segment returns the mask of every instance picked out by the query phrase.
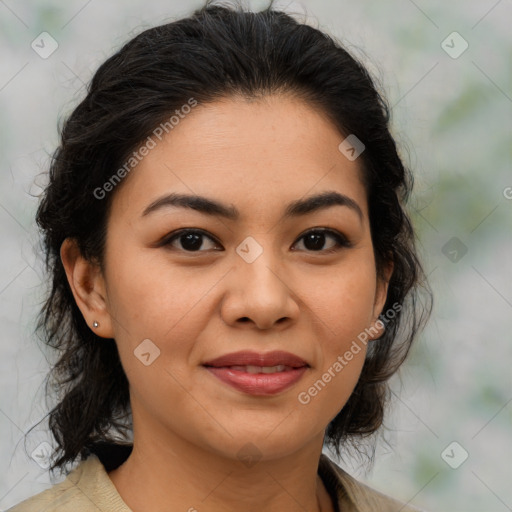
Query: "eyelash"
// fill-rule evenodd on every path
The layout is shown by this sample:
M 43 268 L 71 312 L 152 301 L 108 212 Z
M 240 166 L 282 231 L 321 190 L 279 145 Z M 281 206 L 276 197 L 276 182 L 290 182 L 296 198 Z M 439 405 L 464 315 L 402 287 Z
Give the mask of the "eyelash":
M 308 235 L 314 233 L 321 233 L 332 237 L 336 242 L 336 247 L 317 251 L 307 251 L 307 252 L 328 254 L 336 252 L 343 248 L 348 248 L 352 247 L 352 244 L 345 236 L 338 232 L 327 228 L 313 228 L 300 236 L 297 241 L 300 241 Z M 198 229 L 187 229 L 179 230 L 167 236 L 160 242 L 159 246 L 169 247 L 173 241 L 187 234 L 193 234 L 206 237 L 216 244 L 220 245 L 215 239 L 202 230 Z M 193 251 L 188 251 L 183 248 L 182 252 L 193 254 L 195 253 L 208 252 L 203 250 Z

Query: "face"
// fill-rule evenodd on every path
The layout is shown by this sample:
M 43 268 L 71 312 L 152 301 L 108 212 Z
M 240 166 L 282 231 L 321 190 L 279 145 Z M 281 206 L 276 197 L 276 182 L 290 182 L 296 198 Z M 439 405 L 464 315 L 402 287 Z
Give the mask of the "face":
M 203 450 L 233 458 L 250 441 L 267 460 L 295 452 L 322 433 L 331 419 L 343 408 L 358 380 L 367 350 L 362 343 L 340 371 L 336 365 L 364 330 L 374 325 L 386 299 L 387 285 L 377 279 L 365 191 L 358 160 L 350 161 L 337 148 L 344 138 L 323 114 L 299 100 L 281 95 L 254 101 L 233 98 L 195 107 L 129 174 L 115 192 L 109 218 L 104 272 L 101 276 L 105 305 L 99 335 L 115 339 L 129 383 L 135 435 L 156 435 L 171 441 L 179 438 Z M 196 203 L 194 208 L 163 199 L 170 194 L 198 195 L 223 206 L 217 209 Z M 230 356 L 213 367 L 204 366 L 219 357 L 248 350 L 256 359 Z M 312 196 L 329 193 L 332 201 L 306 203 Z M 276 359 L 257 359 L 276 351 L 289 353 Z

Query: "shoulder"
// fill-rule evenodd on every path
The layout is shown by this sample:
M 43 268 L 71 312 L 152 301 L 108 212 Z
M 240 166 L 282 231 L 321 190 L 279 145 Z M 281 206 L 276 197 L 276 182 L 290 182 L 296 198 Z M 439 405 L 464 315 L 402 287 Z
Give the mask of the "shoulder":
M 127 505 L 123 502 L 98 457 L 92 454 L 69 473 L 66 479 L 50 488 L 23 501 L 6 511 L 9 512 L 96 512 L 100 510 L 106 510 L 120 512 L 131 512 Z
M 81 492 L 78 486 L 83 477 L 85 461 L 83 462 L 69 474 L 66 479 L 50 488 L 25 500 L 11 508 L 6 512 L 40 512 L 52 510 L 58 511 L 65 510 L 65 507 L 71 503 L 76 504 L 81 498 Z
M 422 510 L 384 494 L 357 480 L 345 471 L 324 454 L 322 454 L 320 462 L 320 467 L 328 482 L 338 499 L 338 504 L 341 510 L 347 509 L 356 512 L 371 512 L 375 511 L 384 512 L 422 512 Z

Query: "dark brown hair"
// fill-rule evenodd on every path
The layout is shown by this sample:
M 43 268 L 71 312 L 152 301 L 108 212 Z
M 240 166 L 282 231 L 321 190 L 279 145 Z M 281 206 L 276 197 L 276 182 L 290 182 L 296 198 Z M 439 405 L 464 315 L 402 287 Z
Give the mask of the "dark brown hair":
M 49 413 L 49 427 L 58 445 L 51 470 L 88 456 L 96 443 L 114 440 L 112 433 L 117 430 L 125 439 L 131 428 L 128 382 L 120 361 L 115 341 L 99 338 L 88 326 L 76 304 L 60 258 L 60 246 L 67 237 L 75 238 L 84 257 L 102 265 L 106 235 L 106 221 L 115 189 L 100 201 L 94 194 L 157 127 L 192 97 L 202 104 L 235 95 L 251 98 L 282 92 L 292 94 L 320 109 L 340 130 L 340 139 L 353 133 L 366 146 L 359 158 L 368 198 L 370 223 L 377 271 L 380 275 L 388 261 L 395 263 L 384 311 L 399 303 L 402 308 L 386 322 L 385 332 L 378 342 L 370 342 L 361 376 L 347 403 L 327 427 L 325 442 L 336 450 L 349 441 L 356 447 L 359 440 L 377 431 L 382 423 L 389 394 L 388 381 L 405 359 L 412 342 L 431 312 L 431 295 L 415 250 L 414 232 L 404 206 L 412 187 L 412 175 L 402 162 L 389 129 L 390 109 L 366 68 L 329 35 L 269 6 L 260 12 L 248 12 L 240 6 L 217 6 L 209 1 L 189 17 L 151 28 L 137 35 L 100 66 L 89 84 L 87 94 L 62 126 L 60 144 L 53 155 L 49 171 L 49 183 L 43 192 L 36 219 L 42 233 L 50 290 L 38 318 L 38 332 L 59 357 L 47 377 L 46 392 L 50 384 L 60 400 Z M 421 290 L 428 290 L 429 305 L 419 300 Z

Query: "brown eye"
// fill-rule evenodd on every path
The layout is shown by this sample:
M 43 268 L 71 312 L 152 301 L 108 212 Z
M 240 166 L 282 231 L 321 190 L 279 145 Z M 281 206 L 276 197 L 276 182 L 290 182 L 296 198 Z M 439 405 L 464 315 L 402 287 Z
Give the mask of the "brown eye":
M 198 253 L 210 250 L 224 250 L 218 249 L 220 245 L 215 239 L 202 230 L 194 229 L 182 229 L 165 237 L 159 245 L 165 247 L 191 253 L 193 252 Z M 351 247 L 352 245 L 346 237 L 340 233 L 329 229 L 314 229 L 301 236 L 298 241 L 303 241 L 304 249 L 299 249 L 311 252 L 317 252 L 330 253 L 335 252 L 341 248 Z M 326 243 L 330 238 L 332 242 L 329 247 L 325 248 Z M 205 240 L 209 240 L 214 246 L 209 247 Z
M 320 252 L 334 252 L 343 247 L 351 247 L 351 244 L 345 236 L 335 231 L 327 229 L 314 229 L 301 236 L 299 240 L 304 240 L 303 245 L 307 251 Z M 334 245 L 328 248 L 324 248 L 327 239 L 330 238 L 335 241 Z
M 178 241 L 182 248 L 177 247 L 178 250 L 182 250 L 188 252 L 206 252 L 200 248 L 204 247 L 204 239 L 207 239 L 214 243 L 216 248 L 218 246 L 217 242 L 203 231 L 195 229 L 183 229 L 165 238 L 160 245 L 173 248 L 176 248 L 174 242 Z

